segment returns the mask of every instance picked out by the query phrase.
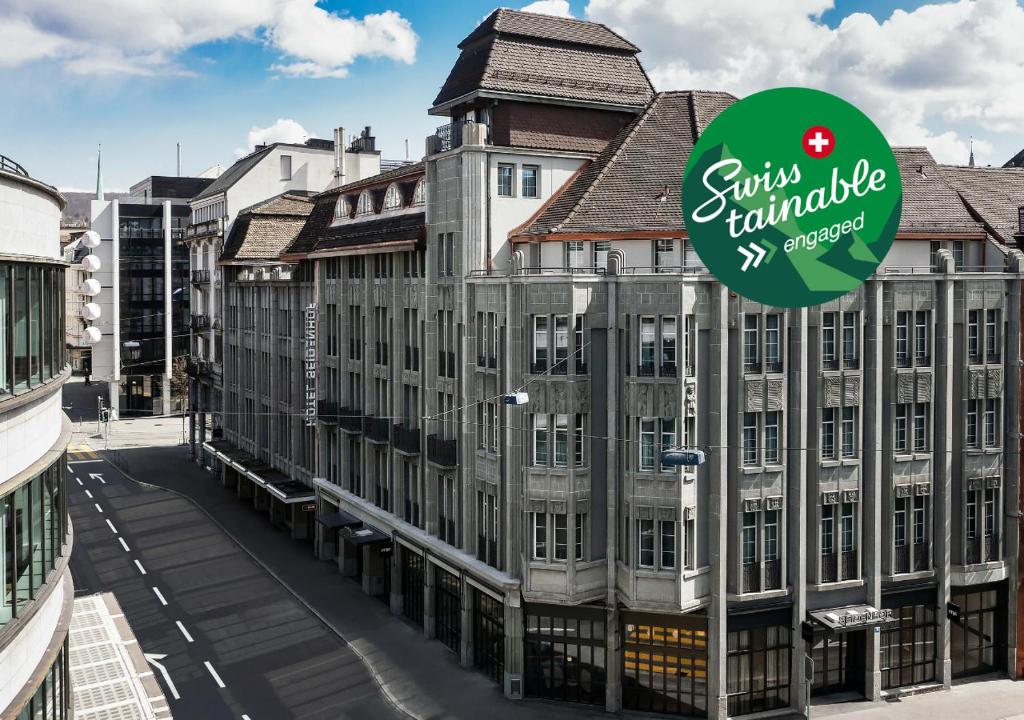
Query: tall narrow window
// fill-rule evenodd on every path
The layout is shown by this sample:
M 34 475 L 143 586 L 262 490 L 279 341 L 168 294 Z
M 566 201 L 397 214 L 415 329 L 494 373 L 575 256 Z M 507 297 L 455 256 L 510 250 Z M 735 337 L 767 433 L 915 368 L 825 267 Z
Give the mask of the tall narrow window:
M 534 373 L 546 372 L 548 365 L 548 345 L 549 341 L 548 324 L 548 317 L 543 315 L 534 316 L 534 326 L 533 361 L 531 371 Z
M 835 408 L 830 407 L 822 409 L 821 434 L 821 455 L 823 460 L 833 460 L 836 458 L 835 437 Z
M 908 449 L 908 442 L 909 404 L 899 404 L 895 406 L 894 427 L 894 450 L 897 452 L 906 452 Z
M 746 465 L 756 465 L 758 462 L 758 417 L 757 413 L 745 412 L 743 418 L 743 463 Z
M 676 370 L 677 364 L 677 318 L 673 316 L 667 316 L 662 318 L 661 349 L 661 375 L 673 377 L 677 374 Z
M 654 567 L 655 547 L 654 521 L 650 519 L 638 519 L 636 523 L 638 532 L 638 552 L 639 554 L 638 563 L 640 567 L 649 568 Z
M 843 407 L 842 412 L 842 453 L 844 458 L 854 457 L 856 454 L 855 442 L 856 434 L 856 408 L 852 407 Z
M 676 524 L 674 520 L 662 520 L 660 523 L 660 567 L 663 569 L 671 569 L 675 567 L 676 561 L 676 534 L 675 530 Z
M 654 317 L 646 316 L 642 316 L 640 322 L 639 375 L 644 376 L 650 376 L 654 374 L 654 370 L 656 347 L 656 322 Z
M 969 399 L 967 403 L 965 443 L 967 447 L 972 448 L 978 447 L 979 439 L 979 407 L 978 409 L 979 400 L 975 399 Z
M 821 334 L 822 364 L 823 369 L 828 370 L 838 369 L 838 356 L 836 342 L 837 334 L 837 313 L 833 312 L 826 312 L 822 314 Z
M 918 495 L 914 497 L 913 522 L 913 542 L 917 545 L 921 545 L 927 542 L 926 536 L 927 526 L 927 496 Z
M 929 337 L 930 313 L 927 311 L 917 311 L 915 314 L 915 365 L 928 365 L 930 362 L 930 344 Z
M 547 556 L 547 514 L 542 512 L 532 512 L 532 556 L 534 560 L 544 560 Z
M 554 559 L 557 561 L 563 561 L 567 560 L 568 546 L 568 539 L 567 514 L 563 513 L 558 513 L 553 515 L 554 525 Z
M 586 527 L 587 513 L 577 513 L 575 516 L 575 560 L 579 562 L 585 560 L 586 553 L 585 552 Z
M 895 343 L 896 361 L 897 367 L 909 367 L 911 363 L 910 361 L 909 340 L 909 312 L 904 311 L 896 312 Z
M 769 372 L 782 372 L 781 342 L 781 316 L 777 314 L 770 314 L 765 317 L 765 356 L 766 370 Z
M 540 466 L 544 466 L 548 465 L 548 416 L 545 414 L 534 414 L 533 441 L 533 448 L 534 464 Z
M 765 435 L 765 464 L 777 464 L 780 459 L 779 434 L 779 421 L 780 413 L 777 411 L 770 411 L 765 413 L 764 431 Z
M 497 168 L 497 193 L 499 197 L 512 197 L 513 195 L 515 166 L 510 164 L 499 164 Z
M 952 253 L 954 261 L 954 269 L 957 271 L 962 271 L 964 267 L 965 254 L 964 253 L 965 246 L 963 241 L 959 240 L 955 241 L 952 241 Z
M 539 166 L 533 165 L 522 165 L 522 197 L 527 198 L 535 198 L 539 197 Z
M 565 266 L 567 270 L 571 271 L 584 268 L 586 264 L 584 244 L 582 241 L 564 241 L 565 257 Z
M 689 515 L 685 521 L 683 538 L 684 542 L 683 555 L 684 569 L 691 570 L 695 568 L 695 523 L 691 507 Z
M 995 399 L 985 399 L 984 427 L 985 447 L 994 447 L 998 446 L 998 401 Z
M 742 538 L 741 536 L 742 561 L 743 565 L 749 565 L 755 563 L 757 559 L 757 513 L 753 512 L 744 512 L 743 515 Z
M 907 544 L 907 503 L 906 498 L 900 497 L 895 499 L 894 512 L 894 543 L 896 547 L 901 547 Z
M 763 559 L 767 562 L 779 559 L 779 511 L 776 510 L 764 511 L 764 555 Z
M 927 403 L 915 403 L 914 408 L 914 451 L 927 451 L 929 447 L 928 440 L 928 413 L 929 407 Z
M 750 372 L 759 372 L 761 368 L 759 348 L 759 324 L 760 316 L 755 314 L 744 314 L 743 342 L 743 354 L 744 370 Z
M 288 181 L 292 179 L 292 156 L 282 154 L 280 157 L 280 179 L 284 181 Z
M 976 309 L 968 311 L 967 347 L 968 361 L 972 363 L 979 363 L 982 361 L 981 354 L 980 335 L 981 323 L 981 311 Z
M 554 462 L 554 467 L 566 467 L 568 460 L 568 415 L 564 414 L 555 414 Z
M 834 538 L 834 505 L 823 505 L 822 510 L 821 533 L 821 551 L 823 555 L 831 555 L 835 553 Z
M 594 263 L 595 267 L 602 270 L 607 268 L 608 259 L 611 248 L 610 241 L 596 241 L 593 243 Z
M 966 527 L 966 538 L 972 539 L 978 536 L 977 493 L 976 491 L 968 491 L 967 498 L 965 523 Z
M 670 271 L 674 264 L 674 240 L 670 239 L 659 239 L 655 241 L 655 268 L 657 272 L 663 272 Z
M 568 316 L 564 315 L 556 315 L 554 318 L 554 361 L 552 365 L 552 374 L 566 374 L 569 355 L 569 327 Z
M 853 551 L 855 547 L 855 516 L 854 511 L 855 507 L 854 503 L 843 503 L 841 506 L 841 548 L 844 553 Z
M 654 470 L 655 440 L 655 427 L 656 421 L 652 418 L 642 418 L 640 421 L 640 451 L 639 464 L 640 470 Z
M 677 444 L 676 422 L 676 418 L 661 418 L 660 422 L 661 428 L 661 436 L 660 451 L 663 452 L 675 448 Z M 675 468 L 669 467 L 662 467 L 662 472 L 666 471 L 670 472 Z
M 1000 343 L 999 332 L 1000 324 L 999 319 L 1000 311 L 997 309 L 988 309 L 986 312 L 986 329 L 985 334 L 986 356 L 986 363 L 1000 362 Z
M 844 312 L 842 320 L 843 322 L 842 345 L 843 361 L 843 367 L 849 369 L 854 369 L 859 367 L 859 352 L 857 338 L 857 318 L 858 314 L 855 312 Z
M 587 370 L 586 359 L 585 336 L 584 315 L 576 315 L 574 318 L 574 356 L 575 374 L 579 375 L 586 374 Z
M 575 413 L 574 418 L 573 445 L 574 461 L 574 467 L 582 467 L 584 464 L 584 449 L 585 445 L 584 430 L 584 415 Z

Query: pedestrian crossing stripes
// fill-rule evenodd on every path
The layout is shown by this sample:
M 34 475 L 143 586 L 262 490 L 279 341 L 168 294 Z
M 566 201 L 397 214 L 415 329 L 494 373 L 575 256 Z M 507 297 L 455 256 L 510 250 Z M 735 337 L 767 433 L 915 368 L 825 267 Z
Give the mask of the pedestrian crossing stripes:
M 68 453 L 69 459 L 75 461 L 100 459 L 98 454 L 86 443 L 73 443 L 68 446 Z

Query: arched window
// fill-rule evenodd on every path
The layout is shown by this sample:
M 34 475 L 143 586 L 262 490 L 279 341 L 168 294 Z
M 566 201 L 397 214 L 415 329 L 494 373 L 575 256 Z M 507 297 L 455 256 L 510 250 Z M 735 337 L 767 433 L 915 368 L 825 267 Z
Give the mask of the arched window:
M 361 215 L 370 214 L 372 211 L 372 203 L 369 191 L 364 191 L 359 195 L 356 211 L 356 215 Z
M 414 190 L 412 204 L 415 205 L 422 205 L 425 201 L 425 183 L 423 179 L 420 179 L 416 184 Z
M 339 196 L 335 208 L 335 219 L 340 219 L 349 216 L 349 205 L 347 199 L 343 196 Z
M 382 210 L 393 210 L 401 207 L 401 194 L 397 185 L 393 183 L 387 188 L 384 199 Z

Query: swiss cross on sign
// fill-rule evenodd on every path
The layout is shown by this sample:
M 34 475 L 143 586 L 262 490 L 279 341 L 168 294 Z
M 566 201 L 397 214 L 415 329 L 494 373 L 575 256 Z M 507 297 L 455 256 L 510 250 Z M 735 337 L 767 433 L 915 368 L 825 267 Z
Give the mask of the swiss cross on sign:
M 805 151 L 810 157 L 819 159 L 827 157 L 833 152 L 835 145 L 835 137 L 831 130 L 824 126 L 813 126 L 804 133 L 802 144 Z

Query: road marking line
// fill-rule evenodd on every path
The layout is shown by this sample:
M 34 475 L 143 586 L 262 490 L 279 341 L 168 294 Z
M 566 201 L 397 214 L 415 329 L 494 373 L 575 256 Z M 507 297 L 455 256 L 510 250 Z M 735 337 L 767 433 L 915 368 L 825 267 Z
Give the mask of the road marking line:
M 241 717 L 241 720 L 251 720 L 249 716 L 247 714 L 243 714 Z
M 106 482 L 101 474 L 97 473 L 89 473 L 90 479 L 94 479 L 98 480 L 102 484 L 106 484 Z
M 115 527 L 109 519 L 107 519 L 106 522 L 113 533 L 116 535 L 118 534 L 116 529 Z
M 167 657 L 166 654 L 156 654 L 144 653 L 145 660 L 160 671 L 163 678 L 174 699 L 180 700 L 180 696 L 165 666 L 158 661 Z
M 207 669 L 217 684 L 223 690 L 226 686 L 221 679 L 209 661 L 205 661 L 204 664 Z
M 103 513 L 103 509 L 102 508 L 98 503 L 94 503 L 95 506 L 98 512 Z
M 105 462 L 101 459 L 90 459 L 88 460 L 77 460 L 69 461 L 69 465 L 77 464 L 94 463 Z
M 84 486 L 84 485 L 81 479 L 77 477 L 75 477 L 75 479 L 80 486 Z
M 87 489 L 84 492 L 89 499 L 92 499 L 93 497 L 91 492 Z
M 146 571 L 138 559 L 135 559 L 134 562 L 136 566 L 142 575 L 146 575 L 147 573 Z
M 158 588 L 154 586 L 152 589 L 160 602 L 163 606 L 167 606 L 168 603 Z
M 118 539 L 123 548 L 126 552 L 130 552 L 129 546 L 126 542 L 123 537 L 119 537 Z
M 193 643 L 194 641 L 193 637 L 190 635 L 184 626 L 181 621 L 175 621 L 177 626 L 185 638 L 189 643 Z

